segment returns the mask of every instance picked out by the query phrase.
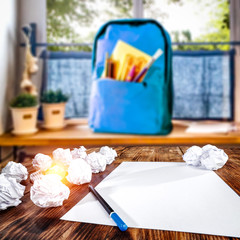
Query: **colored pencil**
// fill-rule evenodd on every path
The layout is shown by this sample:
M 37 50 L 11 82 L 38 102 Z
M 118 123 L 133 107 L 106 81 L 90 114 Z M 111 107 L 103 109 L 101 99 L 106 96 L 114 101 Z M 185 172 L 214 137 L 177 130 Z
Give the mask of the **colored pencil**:
M 158 49 L 151 59 L 142 70 L 133 80 L 133 82 L 139 82 L 139 81 L 141 78 L 148 70 L 157 58 L 160 57 L 161 53 L 162 55 L 162 50 L 160 49 Z

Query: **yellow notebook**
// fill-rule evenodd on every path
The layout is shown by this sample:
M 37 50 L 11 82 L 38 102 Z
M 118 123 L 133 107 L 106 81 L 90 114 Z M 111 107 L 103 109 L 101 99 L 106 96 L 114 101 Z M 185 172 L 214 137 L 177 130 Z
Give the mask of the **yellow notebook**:
M 124 81 L 129 71 L 133 65 L 134 63 L 138 69 L 139 72 L 146 64 L 148 62 L 151 60 L 151 56 L 136 48 L 120 40 L 119 40 L 116 45 L 112 53 L 111 58 L 114 62 L 114 78 L 118 80 Z

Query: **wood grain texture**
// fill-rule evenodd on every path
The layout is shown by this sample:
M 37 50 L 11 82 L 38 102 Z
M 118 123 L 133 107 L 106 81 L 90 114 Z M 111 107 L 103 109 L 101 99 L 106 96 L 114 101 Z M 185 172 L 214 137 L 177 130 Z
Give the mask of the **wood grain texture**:
M 98 133 L 93 133 L 86 123 L 83 123 L 75 125 L 69 125 L 62 130 L 52 131 L 41 129 L 36 134 L 27 136 L 15 136 L 8 132 L 0 137 L 0 146 L 31 146 L 70 145 L 82 145 L 87 146 L 106 145 L 110 146 L 129 145 L 160 145 L 177 144 L 175 145 L 184 144 L 205 144 L 209 143 L 214 144 L 240 144 L 240 131 L 225 133 L 227 134 L 191 134 L 185 132 L 187 126 L 180 125 L 179 122 L 173 122 L 173 129 L 171 133 L 165 136 L 157 135 L 138 135 L 120 134 Z
M 202 239 L 211 240 L 219 240 L 236 239 L 227 237 L 179 232 L 145 229 L 129 228 L 126 232 L 122 232 L 116 227 L 65 221 L 61 221 L 60 218 L 84 197 L 88 192 L 87 184 L 79 186 L 69 184 L 65 179 L 64 183 L 69 186 L 71 192 L 68 200 L 64 202 L 63 206 L 55 208 L 40 208 L 34 205 L 30 199 L 30 194 L 29 192 L 31 185 L 29 179 L 21 183 L 26 186 L 25 194 L 20 205 L 0 212 L 0 239 L 47 239 L 72 239 L 97 240 L 106 239 L 127 240 L 131 239 L 135 240 L 162 239 L 175 239 L 198 240 Z M 118 157 L 114 163 L 108 166 L 104 172 L 98 174 L 94 174 L 91 182 L 93 186 L 97 185 L 123 161 L 157 161 L 178 162 L 182 162 L 182 155 L 188 147 L 184 146 L 119 146 L 114 148 L 118 152 Z M 229 160 L 223 168 L 215 172 L 235 191 L 240 195 L 240 147 L 224 147 L 225 152 L 229 155 Z M 29 173 L 34 171 L 31 162 L 31 158 L 25 157 L 22 162 L 28 169 Z M 91 148 L 87 152 L 98 151 L 100 148 Z

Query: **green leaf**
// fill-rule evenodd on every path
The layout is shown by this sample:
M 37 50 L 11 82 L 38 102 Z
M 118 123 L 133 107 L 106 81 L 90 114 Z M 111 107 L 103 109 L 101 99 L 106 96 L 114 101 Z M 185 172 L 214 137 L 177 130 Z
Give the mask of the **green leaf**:
M 19 95 L 10 102 L 10 106 L 14 108 L 18 108 L 31 107 L 37 106 L 38 103 L 37 98 L 37 97 L 27 93 L 23 93 Z
M 63 94 L 61 90 L 53 91 L 54 90 L 50 90 L 43 92 L 41 99 L 41 102 L 44 103 L 58 103 L 67 102 L 69 98 L 69 96 L 65 94 Z

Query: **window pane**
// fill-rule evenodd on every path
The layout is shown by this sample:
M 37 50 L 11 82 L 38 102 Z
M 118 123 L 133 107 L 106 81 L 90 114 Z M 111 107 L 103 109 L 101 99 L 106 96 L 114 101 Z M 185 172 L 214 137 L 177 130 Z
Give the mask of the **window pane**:
M 92 43 L 95 35 L 100 26 L 106 22 L 113 19 L 122 18 L 128 18 L 132 17 L 132 0 L 126 0 L 122 1 L 118 0 L 91 0 L 87 1 L 81 0 L 67 0 L 61 1 L 47 0 L 47 32 L 48 42 L 53 43 L 60 42 L 71 43 L 69 42 L 84 43 Z
M 206 0 L 197 1 L 189 0 L 148 0 L 144 6 L 144 17 L 149 18 L 153 18 L 159 21 L 166 29 L 170 34 L 173 42 L 215 42 L 228 41 L 230 40 L 229 21 L 229 1 L 227 0 L 212 1 Z M 220 48 L 225 51 L 230 48 L 227 46 L 199 46 L 201 47 L 192 46 L 188 49 L 204 49 L 211 50 L 215 48 Z M 181 51 L 187 47 L 182 47 Z

